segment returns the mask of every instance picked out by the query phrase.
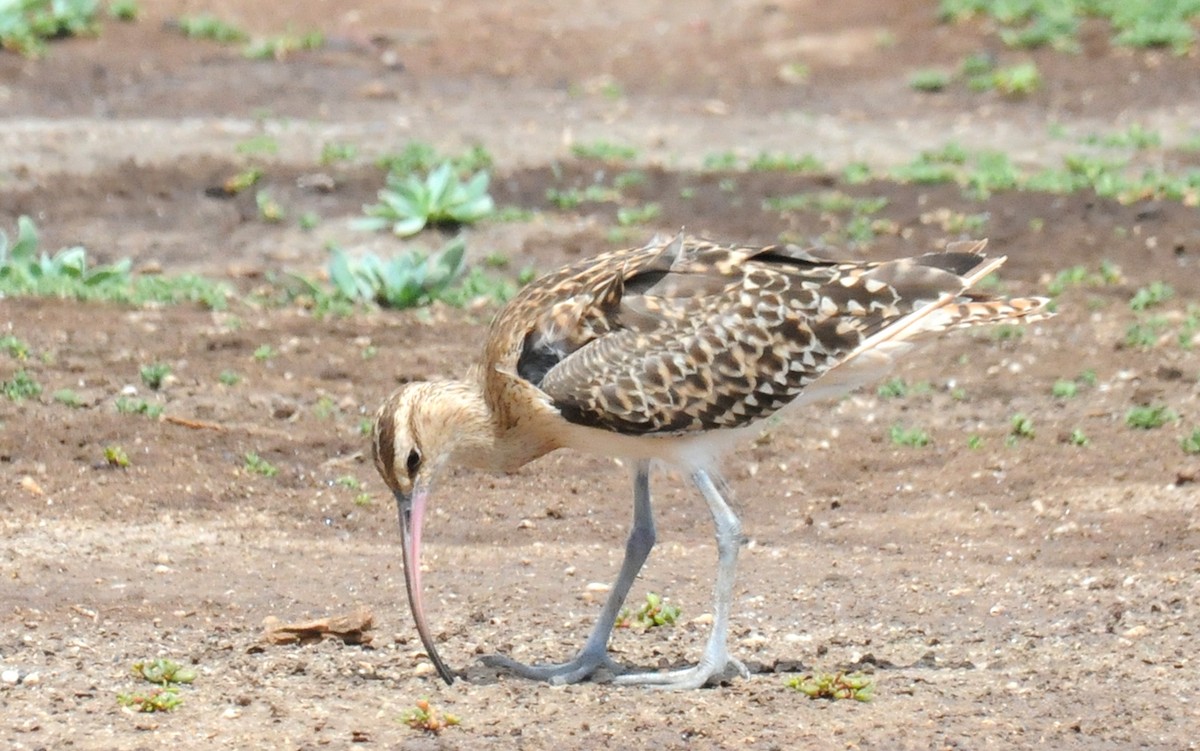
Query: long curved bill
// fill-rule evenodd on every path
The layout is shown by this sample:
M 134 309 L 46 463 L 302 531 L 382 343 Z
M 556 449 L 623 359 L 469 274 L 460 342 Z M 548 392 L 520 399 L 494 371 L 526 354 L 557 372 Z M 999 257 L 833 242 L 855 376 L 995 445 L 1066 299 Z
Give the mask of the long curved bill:
M 420 638 L 426 652 L 442 679 L 450 686 L 454 681 L 454 675 L 439 656 L 426 623 L 423 609 L 420 564 L 420 549 L 422 524 L 428 493 L 428 487 L 416 486 L 411 496 L 395 493 L 398 509 L 407 593 L 411 611 Z

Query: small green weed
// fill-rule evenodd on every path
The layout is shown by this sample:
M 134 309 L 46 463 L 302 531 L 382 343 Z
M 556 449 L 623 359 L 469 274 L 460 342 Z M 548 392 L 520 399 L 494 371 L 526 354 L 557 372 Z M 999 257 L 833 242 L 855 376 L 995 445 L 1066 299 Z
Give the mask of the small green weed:
M 1125 422 L 1128 427 L 1136 429 L 1148 430 L 1160 428 L 1168 422 L 1178 421 L 1179 416 L 1176 412 L 1165 405 L 1140 405 L 1132 408 L 1126 413 Z
M 263 344 L 256 348 L 253 354 L 253 358 L 259 362 L 265 362 L 275 358 L 278 353 L 270 344 Z
M 860 674 L 847 674 L 839 672 L 835 674 L 821 673 L 795 677 L 787 681 L 785 685 L 814 699 L 842 700 L 851 699 L 867 703 L 873 699 L 874 684 L 867 676 Z
M 45 52 L 47 40 L 92 34 L 98 30 L 98 0 L 8 0 L 0 5 L 0 46 L 28 57 L 39 57 Z
M 223 370 L 218 376 L 218 381 L 225 386 L 234 386 L 238 384 L 242 381 L 242 376 L 236 372 L 231 370 Z
M 456 716 L 433 707 L 427 699 L 420 699 L 415 703 L 415 707 L 404 712 L 399 720 L 410 728 L 435 735 L 439 734 L 448 727 L 459 725 L 461 720 Z
M 927 432 L 918 427 L 906 427 L 896 424 L 891 427 L 889 431 L 889 436 L 892 443 L 896 445 L 904 446 L 914 448 L 921 448 L 929 445 L 931 439 Z
M 825 165 L 813 155 L 809 154 L 798 156 L 761 152 L 750 161 L 746 168 L 751 171 L 774 172 L 818 173 L 826 171 Z
M 1161 281 L 1154 281 L 1147 286 L 1139 288 L 1130 300 L 1129 305 L 1132 310 L 1141 312 L 1151 307 L 1159 305 L 1174 296 L 1173 288 Z
M 103 448 L 103 455 L 107 465 L 123 469 L 129 467 L 131 463 L 126 451 L 120 445 L 110 445 Z
M 414 251 L 386 260 L 372 254 L 367 254 L 358 259 L 352 259 L 338 247 L 333 250 L 328 267 L 330 280 L 337 292 L 348 300 L 371 301 L 385 307 L 406 308 L 427 304 L 447 293 L 454 279 L 460 275 L 464 267 L 465 243 L 457 237 L 435 254 L 427 255 Z
M 278 469 L 266 460 L 262 458 L 255 452 L 246 452 L 244 455 L 244 469 L 249 472 L 266 477 L 273 477 L 277 475 Z
M 222 20 L 210 14 L 182 15 L 175 21 L 174 26 L 185 36 L 191 39 L 201 39 L 213 41 L 224 44 L 245 42 L 249 40 L 249 34 L 240 28 L 228 22 Z
M 171 372 L 170 366 L 164 363 L 153 363 L 142 366 L 139 371 L 140 378 L 145 385 L 149 388 L 156 391 L 162 388 L 164 380 Z
M 278 153 L 279 147 L 278 141 L 275 137 L 265 134 L 261 134 L 245 140 L 239 143 L 235 147 L 235 151 L 240 154 L 247 155 L 274 155 Z
M 52 397 L 55 402 L 71 408 L 79 408 L 83 406 L 82 398 L 72 389 L 61 389 L 53 392 Z
M 163 409 L 161 405 L 148 402 L 142 399 L 133 399 L 124 396 L 116 398 L 115 405 L 117 412 L 121 414 L 136 414 L 145 416 L 152 419 L 156 419 L 161 416 Z
M 1200 428 L 1196 428 L 1188 435 L 1184 436 L 1181 440 L 1181 447 L 1185 454 L 1193 455 L 1200 454 Z
M 197 674 L 193 668 L 186 667 L 167 658 L 157 658 L 153 660 L 135 663 L 132 667 L 133 674 L 151 683 L 166 686 L 174 684 L 189 684 L 195 681 Z
M 29 358 L 29 345 L 17 337 L 11 334 L 0 337 L 0 350 L 6 353 L 11 357 L 19 361 L 23 361 Z
M 909 391 L 907 382 L 902 377 L 895 377 L 890 379 L 878 387 L 877 394 L 882 398 L 902 398 L 908 395 Z
M 39 396 L 42 392 L 42 387 L 24 368 L 16 371 L 11 379 L 0 383 L 0 392 L 10 400 L 14 402 L 18 402 Z
M 606 162 L 625 162 L 635 160 L 638 155 L 637 149 L 631 146 L 599 140 L 594 142 L 572 144 L 571 153 L 577 158 L 595 160 Z
M 280 202 L 271 196 L 269 192 L 265 190 L 258 190 L 255 196 L 256 205 L 260 219 L 269 223 L 279 223 L 286 219 L 287 213 Z
M 110 0 L 108 10 L 110 17 L 117 21 L 126 22 L 132 22 L 137 20 L 140 15 L 141 10 L 137 0 Z
M 323 144 L 319 160 L 320 164 L 327 165 L 345 161 L 352 161 L 357 157 L 359 152 L 357 146 L 351 143 L 335 142 L 327 142 Z
M 618 209 L 616 218 L 619 225 L 623 227 L 646 224 L 657 218 L 661 213 L 661 206 L 656 203 L 648 203 L 640 206 L 628 207 L 622 207 Z
M 909 77 L 909 86 L 914 90 L 931 93 L 942 91 L 950 84 L 951 75 L 940 69 L 923 69 L 915 72 Z
M 296 52 L 320 49 L 325 43 L 324 35 L 318 31 L 301 32 L 289 32 L 254 39 L 245 45 L 242 50 L 243 56 L 249 59 L 267 59 L 282 60 Z
M 1072 445 L 1078 447 L 1085 447 L 1090 444 L 1090 440 L 1082 430 L 1078 428 L 1074 428 L 1067 438 L 1067 442 Z
M 666 603 L 660 595 L 652 592 L 646 594 L 645 600 L 635 612 L 624 608 L 615 625 L 619 628 L 636 628 L 643 630 L 669 625 L 674 625 L 681 613 L 679 607 Z
M 1017 440 L 1022 439 L 1029 440 L 1033 439 L 1036 435 L 1032 419 L 1025 415 L 1018 413 L 1011 418 L 1009 436 L 1012 439 Z
M 335 485 L 352 490 L 357 490 L 361 488 L 361 482 L 355 477 L 351 475 L 345 475 L 337 478 L 334 482 Z
M 967 440 L 967 447 L 973 450 L 980 449 L 983 445 L 983 441 L 982 437 L 976 434 L 971 434 Z
M 167 688 L 156 688 L 146 692 L 118 693 L 117 698 L 118 703 L 135 711 L 144 713 L 165 712 L 173 711 L 182 705 L 184 701 L 176 688 L 169 687 Z
M 1078 384 L 1072 380 L 1059 379 L 1053 385 L 1051 391 L 1053 397 L 1061 399 L 1067 399 L 1075 397 L 1078 392 Z
M 402 176 L 412 174 L 427 175 L 440 165 L 449 161 L 457 175 L 461 176 L 489 169 L 493 166 L 494 160 L 490 153 L 480 145 L 474 145 L 461 154 L 440 155 L 430 144 L 416 141 L 408 143 L 399 153 L 389 153 L 378 159 L 377 164 L 390 173 Z

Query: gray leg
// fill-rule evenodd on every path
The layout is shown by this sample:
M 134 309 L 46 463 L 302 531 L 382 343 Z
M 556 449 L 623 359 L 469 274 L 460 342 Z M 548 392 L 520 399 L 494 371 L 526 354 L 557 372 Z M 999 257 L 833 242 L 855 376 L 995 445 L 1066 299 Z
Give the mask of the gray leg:
M 570 662 L 547 665 L 526 665 L 502 655 L 494 655 L 483 658 L 485 665 L 506 669 L 528 679 L 547 681 L 556 684 L 576 683 L 586 679 L 602 668 L 614 674 L 620 674 L 624 670 L 608 657 L 607 644 L 621 608 L 635 580 L 655 543 L 656 534 L 652 513 L 649 485 L 649 461 L 642 461 L 636 467 L 634 477 L 634 510 L 632 527 L 627 541 L 625 556 L 618 576 L 590 635 L 579 653 Z
M 727 650 L 727 636 L 733 596 L 737 556 L 743 540 L 741 522 L 725 500 L 728 488 L 718 475 L 715 480 L 706 470 L 696 470 L 691 478 L 708 503 L 714 520 L 718 553 L 718 564 L 714 597 L 714 621 L 706 647 L 699 664 L 694 667 L 669 672 L 629 674 L 616 677 L 615 682 L 622 684 L 644 684 L 666 689 L 682 689 L 699 688 L 712 680 L 725 678 L 731 669 L 744 677 L 750 677 L 747 669 L 738 661 L 729 656 Z

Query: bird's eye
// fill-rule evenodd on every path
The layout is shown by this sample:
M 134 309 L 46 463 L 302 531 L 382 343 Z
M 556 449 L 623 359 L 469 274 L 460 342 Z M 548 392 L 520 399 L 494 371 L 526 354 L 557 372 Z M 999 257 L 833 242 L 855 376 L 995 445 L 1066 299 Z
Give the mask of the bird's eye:
M 420 466 L 421 460 L 421 454 L 419 450 L 414 447 L 408 454 L 406 462 L 406 468 L 410 477 L 414 475 Z

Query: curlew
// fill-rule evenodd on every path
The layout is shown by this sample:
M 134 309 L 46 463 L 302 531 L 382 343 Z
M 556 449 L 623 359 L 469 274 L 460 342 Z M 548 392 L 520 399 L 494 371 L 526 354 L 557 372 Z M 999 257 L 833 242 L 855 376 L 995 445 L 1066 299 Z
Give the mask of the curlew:
M 654 239 L 644 247 L 614 251 L 558 269 L 529 285 L 494 317 L 479 360 L 463 379 L 404 384 L 378 409 L 373 436 L 374 462 L 398 504 L 407 592 L 415 624 L 429 658 L 447 684 L 455 677 L 439 656 L 426 625 L 422 599 L 420 558 L 422 522 L 437 475 L 448 464 L 509 473 L 556 449 L 566 448 L 633 461 L 633 521 L 620 571 L 585 645 L 563 664 L 527 665 L 497 654 L 484 661 L 530 679 L 569 684 L 609 673 L 615 683 L 690 689 L 748 672 L 727 650 L 736 561 L 743 534 L 717 463 L 723 451 L 762 420 L 781 410 L 846 392 L 884 375 L 895 358 L 930 333 L 980 324 L 1034 320 L 1046 315 L 1044 298 L 997 298 L 972 289 L 1006 260 L 983 256 L 984 242 L 953 242 L 943 251 L 883 263 L 843 261 L 792 246 L 752 247 L 720 244 L 683 235 Z M 715 523 L 718 560 L 711 631 L 698 665 L 666 672 L 631 672 L 610 658 L 607 646 L 618 612 L 656 540 L 649 488 L 650 464 L 657 459 L 686 472 L 706 502 Z

